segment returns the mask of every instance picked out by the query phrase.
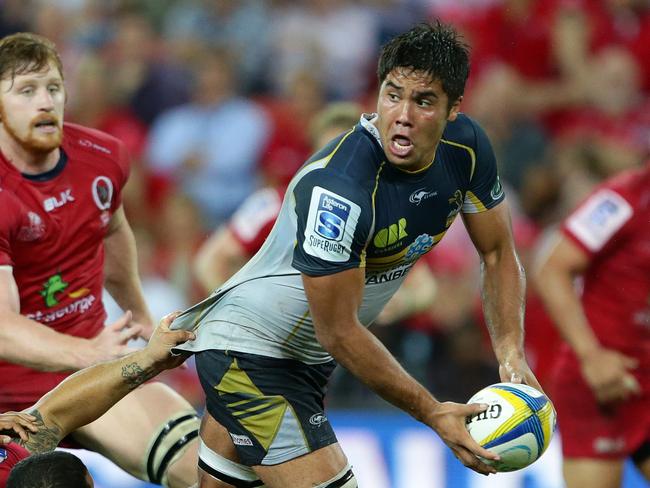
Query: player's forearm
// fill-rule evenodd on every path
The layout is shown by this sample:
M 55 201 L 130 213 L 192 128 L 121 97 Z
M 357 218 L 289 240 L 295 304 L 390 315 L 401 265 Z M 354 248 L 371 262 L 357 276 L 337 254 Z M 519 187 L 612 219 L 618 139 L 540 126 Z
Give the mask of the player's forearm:
M 582 306 L 574 287 L 574 278 L 570 271 L 558 269 L 547 265 L 536 274 L 537 289 L 553 322 L 560 333 L 571 347 L 578 357 L 584 357 L 600 346 L 598 340 L 589 325 Z
M 87 363 L 87 358 L 92 352 L 90 340 L 59 333 L 44 325 L 29 319 L 13 311 L 3 310 L 0 314 L 0 359 L 11 363 L 18 364 L 42 371 L 64 371 L 77 370 Z
M 138 273 L 136 245 L 134 236 L 126 220 L 105 238 L 104 284 L 107 290 L 123 310 L 131 310 L 134 321 L 146 324 L 151 324 L 151 316 L 144 298 Z
M 356 377 L 383 398 L 420 421 L 426 422 L 427 417 L 438 403 L 430 392 L 409 375 L 376 337 L 360 324 L 356 323 L 340 329 L 346 331 L 338 336 L 326 333 L 319 335 L 319 341 L 338 363 L 347 369 Z
M 62 438 L 71 432 L 97 419 L 127 394 L 141 384 L 157 375 L 162 369 L 160 364 L 154 363 L 144 349 L 119 359 L 95 365 L 78 372 L 68 378 L 40 399 L 30 412 L 38 417 L 42 418 L 47 433 L 45 437 L 52 438 L 55 431 Z M 31 435 L 27 447 L 43 444 L 43 436 Z
M 483 308 L 494 351 L 498 361 L 502 364 L 512 354 L 523 355 L 524 351 L 523 347 L 524 339 L 523 319 L 525 308 L 525 275 L 514 249 L 507 249 L 484 256 L 481 265 Z

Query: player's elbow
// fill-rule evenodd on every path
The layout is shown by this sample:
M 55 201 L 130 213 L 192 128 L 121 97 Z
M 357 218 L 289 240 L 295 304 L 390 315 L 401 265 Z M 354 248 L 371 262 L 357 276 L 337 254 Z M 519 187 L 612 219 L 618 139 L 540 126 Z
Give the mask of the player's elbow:
M 349 337 L 349 328 L 333 325 L 315 326 L 316 335 L 317 339 L 323 348 L 333 357 L 340 360 L 340 358 L 346 354 Z

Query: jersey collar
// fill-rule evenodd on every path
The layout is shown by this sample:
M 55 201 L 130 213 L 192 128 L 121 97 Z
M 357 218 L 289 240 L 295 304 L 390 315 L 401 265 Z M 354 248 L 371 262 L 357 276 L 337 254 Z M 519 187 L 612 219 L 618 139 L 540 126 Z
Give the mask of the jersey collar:
M 379 132 L 377 128 L 374 124 L 378 118 L 378 114 L 374 113 L 363 113 L 360 118 L 360 123 L 363 128 L 367 131 L 375 138 L 382 149 L 383 149 Z

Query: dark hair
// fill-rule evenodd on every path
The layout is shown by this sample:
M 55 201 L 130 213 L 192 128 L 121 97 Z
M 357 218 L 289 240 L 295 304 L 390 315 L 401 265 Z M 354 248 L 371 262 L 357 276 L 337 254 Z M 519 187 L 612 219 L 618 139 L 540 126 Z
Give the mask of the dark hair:
M 431 75 L 434 80 L 439 80 L 449 99 L 450 105 L 463 95 L 467 79 L 469 75 L 469 47 L 463 42 L 461 37 L 452 26 L 437 21 L 432 24 L 425 23 L 419 24 L 408 31 L 397 36 L 383 46 L 380 54 L 377 73 L 381 85 L 389 73 L 396 68 L 407 68 L 413 71 L 421 71 Z
M 54 62 L 63 78 L 63 73 L 62 62 L 54 44 L 46 38 L 32 33 L 21 32 L 4 37 L 0 41 L 0 79 L 4 79 L 9 78 L 13 80 L 16 75 L 34 72 L 38 72 L 45 69 L 50 62 Z
M 87 478 L 88 470 L 80 459 L 68 452 L 62 451 L 53 451 L 48 453 L 37 454 L 24 459 L 15 465 L 8 478 L 6 488 L 90 488 Z

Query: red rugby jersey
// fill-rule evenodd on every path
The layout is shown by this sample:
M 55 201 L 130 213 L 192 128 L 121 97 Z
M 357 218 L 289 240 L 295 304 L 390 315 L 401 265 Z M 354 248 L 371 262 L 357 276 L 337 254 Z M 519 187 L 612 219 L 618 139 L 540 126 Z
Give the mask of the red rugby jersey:
M 639 359 L 640 365 L 636 374 L 648 376 L 650 369 L 650 162 L 643 169 L 625 172 L 599 186 L 563 223 L 563 233 L 590 255 L 591 262 L 584 276 L 583 305 L 590 324 L 602 345 L 620 350 Z M 643 382 L 648 384 L 648 378 Z
M 104 258 L 103 241 L 110 218 L 121 204 L 121 191 L 128 177 L 129 163 L 123 144 L 116 139 L 98 131 L 71 124 L 64 124 L 61 159 L 54 169 L 35 178 L 23 175 L 0 154 L 0 265 L 10 265 L 19 290 L 21 314 L 63 333 L 86 338 L 96 336 L 104 325 L 105 313 L 101 302 Z M 17 410 L 16 403 L 31 404 L 59 383 L 67 374 L 42 372 L 0 361 L 0 377 L 2 381 L 0 392 L 0 411 Z
M 0 445 L 0 488 L 6 488 L 6 483 L 12 468 L 20 461 L 30 456 L 29 452 L 21 446 L 15 443 L 10 443 L 6 445 Z
M 265 187 L 255 192 L 245 200 L 230 219 L 229 227 L 235 237 L 250 258 L 260 249 L 273 227 L 280 211 L 286 187 Z

